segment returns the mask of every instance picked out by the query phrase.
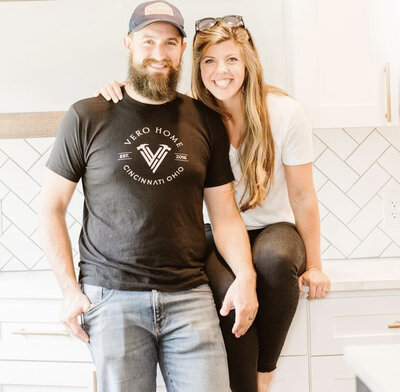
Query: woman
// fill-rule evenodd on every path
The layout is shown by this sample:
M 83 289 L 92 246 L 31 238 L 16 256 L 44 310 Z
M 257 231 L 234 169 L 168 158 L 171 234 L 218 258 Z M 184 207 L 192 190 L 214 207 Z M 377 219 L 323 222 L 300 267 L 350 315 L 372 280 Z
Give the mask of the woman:
M 205 18 L 196 22 L 196 32 L 193 44 L 192 95 L 223 115 L 230 142 L 230 160 L 236 181 L 235 196 L 248 230 L 252 246 L 253 258 L 258 277 L 257 285 L 259 308 L 254 324 L 243 337 L 236 339 L 231 331 L 234 321 L 234 311 L 220 319 L 228 356 L 232 392 L 254 391 L 265 392 L 269 390 L 279 356 L 295 312 L 303 285 L 309 286 L 308 299 L 321 298 L 328 293 L 330 286 L 329 278 L 322 272 L 320 256 L 320 233 L 318 204 L 312 178 L 312 134 L 311 129 L 299 104 L 281 90 L 264 83 L 261 63 L 250 34 L 240 16 L 231 15 L 220 18 Z M 232 272 L 214 247 L 210 224 L 205 224 L 208 243 L 208 258 L 206 268 L 217 306 L 221 306 L 226 290 L 234 279 Z M 107 100 L 121 95 L 119 84 L 112 83 L 101 90 Z M 205 212 L 205 223 L 209 219 Z

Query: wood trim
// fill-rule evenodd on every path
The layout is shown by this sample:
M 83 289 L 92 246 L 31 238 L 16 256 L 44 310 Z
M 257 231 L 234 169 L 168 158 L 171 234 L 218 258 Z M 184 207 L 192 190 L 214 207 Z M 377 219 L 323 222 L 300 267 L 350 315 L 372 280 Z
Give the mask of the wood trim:
M 54 137 L 65 113 L 63 110 L 59 112 L 49 112 L 17 113 L 0 113 L 0 139 L 19 138 L 29 138 L 50 137 Z

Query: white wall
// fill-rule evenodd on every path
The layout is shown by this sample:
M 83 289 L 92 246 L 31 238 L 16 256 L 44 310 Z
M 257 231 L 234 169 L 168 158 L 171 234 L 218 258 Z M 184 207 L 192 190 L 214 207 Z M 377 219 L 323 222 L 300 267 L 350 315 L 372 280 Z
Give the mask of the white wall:
M 66 110 L 72 102 L 88 96 L 105 83 L 114 79 L 121 80 L 125 78 L 127 63 L 122 37 L 126 33 L 129 19 L 134 8 L 140 1 L 124 0 L 51 0 L 49 1 L 36 1 L 0 2 L 0 112 L 18 112 Z M 172 0 L 180 9 L 184 16 L 189 45 L 184 58 L 184 70 L 179 90 L 184 92 L 189 90 L 190 85 L 191 43 L 194 31 L 194 21 L 203 17 L 236 14 L 242 15 L 254 38 L 263 62 L 266 79 L 270 82 L 285 88 L 286 84 L 284 32 L 283 20 L 284 12 L 284 0 L 201 0 Z

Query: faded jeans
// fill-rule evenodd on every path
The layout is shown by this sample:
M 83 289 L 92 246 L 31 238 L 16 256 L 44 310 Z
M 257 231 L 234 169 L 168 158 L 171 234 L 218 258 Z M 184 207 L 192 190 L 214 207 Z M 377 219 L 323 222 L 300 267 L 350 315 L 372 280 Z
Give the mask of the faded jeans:
M 96 366 L 100 392 L 156 392 L 156 365 L 159 364 L 168 392 L 230 392 L 226 354 L 213 298 L 209 285 L 205 284 L 190 290 L 177 292 L 143 291 L 128 291 L 114 290 L 86 284 L 82 288 L 92 304 L 91 308 L 83 314 L 83 327 L 90 337 L 89 347 Z

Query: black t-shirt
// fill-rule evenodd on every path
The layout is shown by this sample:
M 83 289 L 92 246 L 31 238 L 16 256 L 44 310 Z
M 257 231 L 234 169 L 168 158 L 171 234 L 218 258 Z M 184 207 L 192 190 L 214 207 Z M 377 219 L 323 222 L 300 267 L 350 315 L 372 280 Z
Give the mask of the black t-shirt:
M 207 281 L 204 271 L 205 238 L 202 214 L 203 188 L 222 185 L 233 181 L 228 155 L 228 142 L 226 132 L 220 116 L 199 102 L 179 93 L 173 101 L 159 105 L 151 105 L 136 101 L 124 92 L 124 99 L 117 104 L 105 101 L 102 97 L 82 100 L 74 104 L 66 114 L 59 129 L 47 167 L 56 173 L 76 183 L 82 178 L 85 199 L 82 229 L 79 242 L 80 254 L 80 282 L 124 290 L 151 290 L 177 291 L 192 288 Z

